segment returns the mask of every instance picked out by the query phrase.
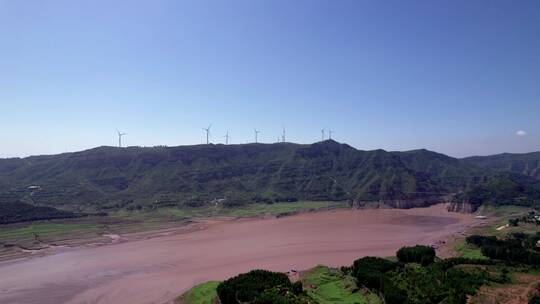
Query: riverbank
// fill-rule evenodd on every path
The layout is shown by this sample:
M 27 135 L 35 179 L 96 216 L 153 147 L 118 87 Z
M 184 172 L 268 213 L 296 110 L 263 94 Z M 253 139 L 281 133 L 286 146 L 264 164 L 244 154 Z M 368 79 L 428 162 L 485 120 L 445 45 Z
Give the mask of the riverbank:
M 475 224 L 473 215 L 447 212 L 444 205 L 418 209 L 334 210 L 302 214 L 278 218 L 228 220 L 220 219 L 208 219 L 199 230 L 167 234 L 104 246 L 77 249 L 25 260 L 13 261 L 0 264 L 0 302 L 45 303 L 157 303 L 169 301 L 199 283 L 211 280 L 219 280 L 256 268 L 285 272 L 291 269 L 308 269 L 320 264 L 336 267 L 349 264 L 353 260 L 364 255 L 392 256 L 400 246 L 419 244 L 433 244 Z
M 214 206 L 190 209 L 164 208 L 148 211 L 122 211 L 112 212 L 109 216 L 51 220 L 2 225 L 0 227 L 0 261 L 42 256 L 82 247 L 92 247 L 112 244 L 119 242 L 139 240 L 167 234 L 183 233 L 187 231 L 199 230 L 207 219 L 216 220 L 233 220 L 241 218 L 253 218 L 276 217 L 293 215 L 298 213 L 347 208 L 347 202 L 307 201 L 290 203 L 254 204 L 231 209 Z

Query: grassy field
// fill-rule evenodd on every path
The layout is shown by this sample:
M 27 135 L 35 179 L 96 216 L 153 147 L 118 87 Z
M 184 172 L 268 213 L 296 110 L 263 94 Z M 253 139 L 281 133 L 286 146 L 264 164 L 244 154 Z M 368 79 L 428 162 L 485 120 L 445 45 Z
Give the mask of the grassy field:
M 354 304 L 381 303 L 375 294 L 370 293 L 366 293 L 362 290 L 358 290 L 356 286 L 355 279 L 349 276 L 344 275 L 340 272 L 329 268 L 325 266 L 319 266 L 307 271 L 302 274 L 302 279 L 305 290 L 310 297 L 314 299 L 318 303 Z
M 216 294 L 216 289 L 220 282 L 216 281 L 210 281 L 196 286 L 191 289 L 179 298 L 175 300 L 175 304 L 214 304 L 218 303 L 217 292 Z
M 0 230 L 0 240 L 5 241 L 14 241 L 24 239 L 34 239 L 35 235 L 41 238 L 61 238 L 82 231 L 86 231 L 92 233 L 101 231 L 101 225 L 97 224 L 83 223 L 65 223 L 43 222 L 37 222 L 28 225 L 28 226 L 12 227 Z
M 222 210 L 220 214 L 225 216 L 242 217 L 250 217 L 262 215 L 285 215 L 306 210 L 334 209 L 339 208 L 347 208 L 347 202 L 334 202 L 320 201 L 316 202 L 310 201 L 299 201 L 301 202 L 289 203 L 259 204 L 253 204 L 242 208 Z
M 483 255 L 482 254 L 480 248 L 476 248 L 478 247 L 472 245 L 466 244 L 464 240 L 460 242 L 459 242 L 455 245 L 454 249 L 458 254 L 459 256 L 467 258 L 476 259 L 489 259 Z
M 225 208 L 218 206 L 188 209 L 168 208 L 162 208 L 155 211 L 137 213 L 141 216 L 157 217 L 171 217 L 179 219 L 186 218 L 196 218 L 216 216 L 239 217 L 253 217 L 267 215 L 283 215 L 308 210 L 347 208 L 347 202 L 315 201 L 300 201 L 298 202 L 290 203 L 284 202 L 269 204 L 256 203 L 236 208 Z

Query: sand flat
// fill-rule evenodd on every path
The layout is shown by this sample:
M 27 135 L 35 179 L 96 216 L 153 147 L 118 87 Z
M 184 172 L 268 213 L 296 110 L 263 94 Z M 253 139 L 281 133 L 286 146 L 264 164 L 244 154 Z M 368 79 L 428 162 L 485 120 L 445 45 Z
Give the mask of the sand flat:
M 431 244 L 463 230 L 475 222 L 472 215 L 446 212 L 444 204 L 427 208 L 403 210 L 389 209 L 367 210 L 338 210 L 303 214 L 280 218 L 232 221 L 208 221 L 202 230 L 181 234 L 176 234 L 91 248 L 84 248 L 18 261 L 0 263 L 0 303 L 165 303 L 194 285 L 207 280 L 218 280 L 256 268 L 284 271 L 294 268 L 300 270 L 323 264 L 334 266 L 349 265 L 356 258 L 367 255 L 391 256 L 400 246 L 418 244 Z

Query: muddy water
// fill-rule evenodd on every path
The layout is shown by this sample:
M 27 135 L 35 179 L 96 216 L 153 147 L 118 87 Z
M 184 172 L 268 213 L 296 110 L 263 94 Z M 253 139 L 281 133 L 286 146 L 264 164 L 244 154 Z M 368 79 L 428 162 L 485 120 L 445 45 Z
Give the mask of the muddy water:
M 159 237 L 92 248 L 83 248 L 46 256 L 0 264 L 0 303 L 164 303 L 198 283 L 209 280 L 219 280 L 257 267 L 278 271 L 309 268 L 319 264 L 338 266 L 350 264 L 355 258 L 366 255 L 391 256 L 402 245 L 431 244 L 458 232 L 474 222 L 473 216 L 446 212 L 443 205 L 428 208 L 404 210 L 343 210 L 306 214 L 276 219 L 207 222 L 205 229 L 193 232 Z

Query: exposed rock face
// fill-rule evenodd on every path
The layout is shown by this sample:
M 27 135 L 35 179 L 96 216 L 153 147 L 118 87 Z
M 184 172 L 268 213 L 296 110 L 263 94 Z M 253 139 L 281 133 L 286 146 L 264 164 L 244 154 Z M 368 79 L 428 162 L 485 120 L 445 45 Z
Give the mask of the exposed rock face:
M 428 207 L 436 204 L 450 202 L 447 208 L 448 212 L 471 213 L 475 212 L 478 209 L 479 205 L 473 204 L 469 202 L 460 202 L 452 201 L 452 199 L 447 197 L 440 197 L 436 198 L 420 199 L 398 200 L 372 201 L 368 201 L 352 200 L 348 202 L 352 208 L 395 208 L 400 209 L 421 208 Z
M 477 210 L 479 206 L 472 204 L 468 202 L 451 202 L 448 207 L 447 210 L 451 212 L 469 213 L 473 213 Z
M 428 207 L 440 203 L 444 202 L 444 200 L 440 198 L 432 198 L 428 199 L 412 199 L 400 200 L 368 201 L 353 200 L 349 201 L 350 206 L 354 208 L 393 208 L 402 209 L 419 208 Z

